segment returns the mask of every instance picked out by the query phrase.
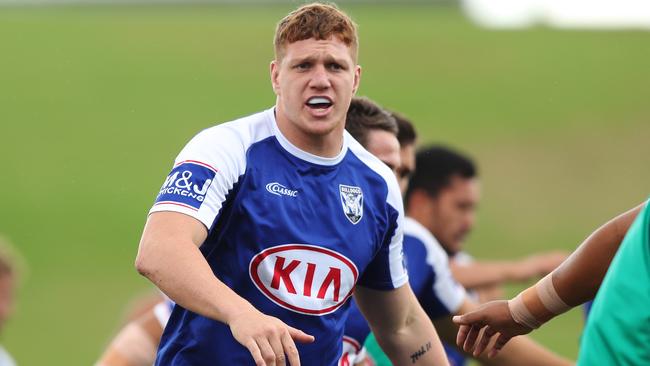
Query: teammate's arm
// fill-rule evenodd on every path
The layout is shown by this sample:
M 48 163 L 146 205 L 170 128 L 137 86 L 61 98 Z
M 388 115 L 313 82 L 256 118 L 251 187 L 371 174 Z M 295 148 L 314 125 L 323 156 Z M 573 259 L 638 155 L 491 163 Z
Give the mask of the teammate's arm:
M 530 332 L 557 315 L 594 297 L 621 242 L 632 223 L 645 204 L 644 203 L 622 214 L 606 223 L 589 236 L 568 259 L 554 271 L 535 285 L 525 290 L 511 301 L 495 301 L 480 306 L 477 310 L 461 316 L 454 317 L 454 322 L 461 325 L 457 339 L 458 345 L 462 345 L 466 351 L 473 351 L 475 355 L 482 353 L 485 349 L 489 349 L 489 355 L 494 356 L 512 337 Z M 496 341 L 488 345 L 489 341 L 496 333 L 500 333 Z
M 551 272 L 566 259 L 567 255 L 563 252 L 558 251 L 533 255 L 519 260 L 509 261 L 505 260 L 499 261 L 488 261 L 482 260 L 469 263 L 456 263 L 454 260 L 450 261 L 450 265 L 454 278 L 464 287 L 468 289 L 472 289 L 496 286 L 501 285 L 505 282 L 519 282 L 541 277 Z
M 249 350 L 257 365 L 285 365 L 285 355 L 292 366 L 301 365 L 294 341 L 305 342 L 313 342 L 313 337 L 287 325 L 278 319 L 263 314 L 224 284 L 215 276 L 199 249 L 207 236 L 207 230 L 201 222 L 189 216 L 174 212 L 156 212 L 149 215 L 141 240 L 136 261 L 136 269 L 143 275 L 149 279 L 174 301 L 181 306 L 189 310 L 229 325 L 235 339 Z
M 358 286 L 355 291 L 355 300 L 368 322 L 379 344 L 396 366 L 409 365 L 448 365 L 444 351 L 434 327 L 424 311 L 419 304 L 409 285 L 406 284 L 396 289 L 387 291 L 380 291 Z
M 96 364 L 96 366 L 151 366 L 155 360 L 156 351 L 163 329 L 152 308 L 138 318 L 130 322 L 122 328 Z

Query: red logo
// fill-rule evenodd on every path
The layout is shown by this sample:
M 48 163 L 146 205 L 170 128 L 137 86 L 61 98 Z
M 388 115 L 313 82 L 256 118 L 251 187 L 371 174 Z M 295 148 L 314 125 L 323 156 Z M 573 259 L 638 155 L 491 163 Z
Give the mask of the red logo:
M 252 258 L 249 268 L 251 278 L 259 290 L 268 298 L 280 306 L 299 313 L 311 315 L 322 315 L 330 313 L 339 308 L 352 294 L 353 289 L 358 277 L 358 271 L 354 263 L 343 255 L 331 250 L 316 246 L 301 244 L 287 244 L 266 249 Z

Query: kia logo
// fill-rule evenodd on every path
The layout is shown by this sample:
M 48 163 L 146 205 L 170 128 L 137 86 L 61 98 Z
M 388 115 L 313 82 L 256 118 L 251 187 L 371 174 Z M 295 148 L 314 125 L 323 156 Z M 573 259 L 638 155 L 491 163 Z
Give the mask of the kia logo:
M 324 315 L 335 311 L 350 297 L 358 277 L 358 271 L 354 263 L 349 259 L 337 252 L 317 246 L 302 244 L 288 244 L 269 248 L 254 256 L 249 264 L 249 271 L 252 281 L 261 292 L 272 301 L 282 307 L 299 313 L 311 315 Z

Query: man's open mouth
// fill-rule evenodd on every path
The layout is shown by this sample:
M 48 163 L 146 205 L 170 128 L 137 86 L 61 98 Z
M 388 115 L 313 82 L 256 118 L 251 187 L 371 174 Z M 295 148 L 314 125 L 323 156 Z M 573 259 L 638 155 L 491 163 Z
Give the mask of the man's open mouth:
M 309 108 L 314 109 L 326 109 L 333 105 L 332 101 L 328 98 L 324 97 L 312 97 L 305 103 Z

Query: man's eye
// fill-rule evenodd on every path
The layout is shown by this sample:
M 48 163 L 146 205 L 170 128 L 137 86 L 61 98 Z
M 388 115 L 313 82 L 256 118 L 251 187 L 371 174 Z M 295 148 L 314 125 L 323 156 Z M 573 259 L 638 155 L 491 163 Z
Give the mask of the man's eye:
M 305 62 L 306 63 L 301 63 L 296 65 L 295 68 L 299 70 L 305 70 L 309 68 L 310 66 L 310 64 Z
M 340 64 L 334 63 L 332 63 L 328 65 L 331 70 L 333 70 L 338 71 L 343 69 L 343 68 Z

